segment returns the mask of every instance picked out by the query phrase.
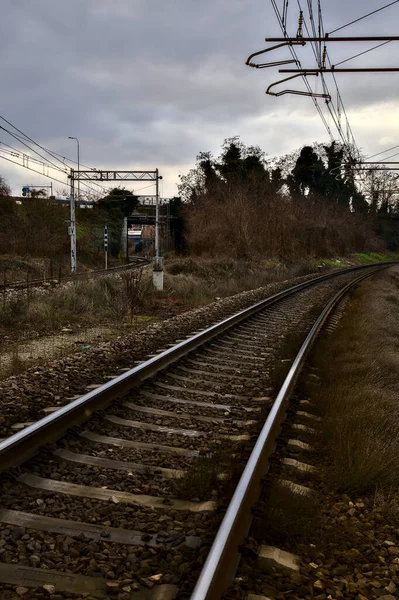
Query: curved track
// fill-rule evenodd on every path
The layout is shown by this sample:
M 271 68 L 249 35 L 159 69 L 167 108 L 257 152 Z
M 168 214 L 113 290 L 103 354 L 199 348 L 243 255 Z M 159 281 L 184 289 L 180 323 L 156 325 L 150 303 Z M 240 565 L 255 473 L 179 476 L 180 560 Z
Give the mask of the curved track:
M 201 598 L 218 598 L 228 584 L 238 558 L 238 545 L 245 534 L 249 511 L 274 442 L 269 435 L 264 440 L 265 427 L 277 435 L 297 370 L 291 367 L 292 380 L 272 404 L 270 370 L 278 362 L 294 358 L 292 350 L 282 349 L 286 335 L 300 334 L 304 338 L 314 319 L 314 310 L 324 305 L 345 283 L 352 282 L 358 274 L 352 271 L 322 277 L 282 292 L 185 340 L 0 443 L 2 505 L 0 519 L 5 526 L 0 547 L 0 577 L 2 598 L 10 598 L 18 583 L 33 598 L 56 591 L 59 598 L 85 593 L 92 597 L 118 596 L 122 600 L 130 598 L 175 598 L 178 593 L 191 593 L 238 477 L 252 449 L 262 460 L 253 467 L 253 454 L 242 476 L 248 478 L 248 469 L 255 469 L 233 522 L 231 504 L 221 527 L 223 544 L 219 533 L 193 596 L 197 600 Z M 237 494 L 243 491 L 242 478 L 233 498 L 237 509 Z M 364 276 L 376 271 L 368 267 Z M 304 358 L 296 358 L 298 369 Z M 226 518 L 230 523 L 230 531 L 226 531 Z
M 108 270 L 102 269 L 94 271 L 90 271 L 64 276 L 59 280 L 57 276 L 52 279 L 50 277 L 44 278 L 29 279 L 24 281 L 11 282 L 1 286 L 2 288 L 2 293 L 5 294 L 9 292 L 41 287 L 48 285 L 57 285 L 71 281 L 80 281 L 88 278 L 104 276 L 121 273 L 131 269 L 143 267 L 150 264 L 150 260 L 145 258 L 138 257 L 136 258 L 131 258 L 129 264 L 109 268 Z

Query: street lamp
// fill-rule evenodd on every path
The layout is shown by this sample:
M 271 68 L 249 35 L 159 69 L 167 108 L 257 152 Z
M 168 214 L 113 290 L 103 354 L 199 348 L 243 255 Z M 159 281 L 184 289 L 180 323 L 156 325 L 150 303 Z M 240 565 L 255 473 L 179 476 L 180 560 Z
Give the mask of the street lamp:
M 69 136 L 68 135 L 68 139 L 72 139 L 76 140 L 77 144 L 77 156 L 78 172 L 77 191 L 77 195 L 78 201 L 79 203 L 80 197 L 80 183 L 79 179 L 80 161 L 80 155 L 79 140 L 77 137 Z

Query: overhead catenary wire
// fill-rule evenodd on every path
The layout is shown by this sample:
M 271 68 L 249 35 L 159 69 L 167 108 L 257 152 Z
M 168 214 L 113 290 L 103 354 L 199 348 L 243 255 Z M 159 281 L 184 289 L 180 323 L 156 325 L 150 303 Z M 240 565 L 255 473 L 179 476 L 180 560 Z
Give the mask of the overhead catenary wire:
M 15 160 L 8 159 L 0 154 L 0 157 L 21 167 L 29 169 L 43 176 L 48 177 L 64 185 L 68 185 L 68 182 L 65 182 L 44 172 L 44 168 L 55 168 L 50 165 L 35 158 L 27 155 L 18 149 L 4 142 L 0 142 L 0 144 L 7 146 L 9 148 L 6 150 L 0 148 L 0 152 L 4 152 L 8 153 L 13 156 L 22 154 L 22 156 L 27 158 L 29 161 L 42 166 L 43 172 L 36 169 L 33 169 L 27 165 L 23 164 L 20 164 Z M 99 192 L 88 184 L 84 182 L 80 182 L 88 188 L 88 190 L 97 195 Z M 68 173 L 66 170 L 65 172 L 66 176 Z
M 349 134 L 345 138 L 345 133 L 342 128 L 341 123 L 341 108 L 343 108 L 346 121 L 348 119 L 339 90 L 336 84 L 337 94 L 337 108 L 335 108 L 334 103 L 330 101 L 331 96 L 323 74 L 321 76 L 324 95 L 330 97 L 326 99 L 328 112 L 335 126 L 344 145 L 349 145 Z M 335 139 L 331 132 L 331 128 L 326 119 L 314 95 L 312 98 L 316 108 L 329 134 L 332 141 Z M 317 44 L 311 43 L 312 50 L 315 57 L 316 61 L 320 68 L 322 67 L 322 59 L 321 44 L 318 48 Z M 312 0 L 307 0 L 310 18 L 310 22 L 314 37 L 316 34 L 316 28 L 313 11 Z M 299 0 L 297 0 L 298 7 L 300 12 L 300 20 L 301 26 L 304 25 L 308 35 L 311 38 L 306 20 L 303 16 L 303 10 Z M 283 21 L 274 2 L 271 1 L 285 38 L 288 37 Z M 318 20 L 319 36 L 320 37 L 322 28 L 321 9 L 321 2 L 318 0 L 319 16 Z M 347 123 L 347 130 L 351 132 L 352 140 L 353 145 L 358 149 L 351 129 L 349 123 Z M 303 78 L 310 96 L 313 92 L 308 81 Z M 292 56 L 297 59 L 297 64 L 300 65 L 300 63 L 295 52 L 291 45 L 290 49 Z
M 284 30 L 286 30 L 286 26 L 288 13 L 289 0 L 283 0 L 283 15 L 282 19 Z
M 40 163 L 44 166 L 55 169 L 66 174 L 68 173 L 68 167 L 65 163 L 66 158 L 59 154 L 51 151 L 35 141 L 29 136 L 19 129 L 4 117 L 0 115 L 0 119 L 1 119 L 18 132 L 21 135 L 19 136 L 11 132 L 0 125 L 0 129 L 5 131 L 15 139 L 27 147 L 33 152 L 37 154 L 48 163 Z M 49 154 L 59 162 L 62 164 L 62 169 L 50 161 L 28 145 L 24 140 L 24 139 L 28 140 Z M 83 180 L 80 180 L 80 183 L 97 195 L 100 193 L 97 190 Z M 108 193 L 109 189 L 101 185 L 95 180 L 91 180 L 92 184 L 97 186 L 104 192 Z M 97 172 L 98 170 L 92 167 L 85 167 L 91 171 Z M 53 178 L 47 175 L 38 171 L 37 172 L 51 178 Z M 68 159 L 70 162 L 77 163 L 76 161 Z M 63 159 L 63 162 L 58 158 L 60 155 Z M 8 161 L 13 163 L 18 164 L 16 161 Z M 30 168 L 24 165 L 18 165 L 27 168 Z M 150 185 L 140 189 L 145 189 L 153 184 Z M 21 141 L 20 136 L 24 137 Z M 53 177 L 54 180 L 60 181 Z
M 7 123 L 10 126 L 20 134 L 24 139 L 29 141 L 40 148 L 46 152 L 51 155 L 51 152 L 47 151 L 43 146 L 38 143 L 29 136 L 22 131 L 12 123 L 0 114 L 0 119 Z M 65 163 L 64 163 L 57 158 L 55 157 L 58 162 L 60 162 L 65 168 Z M 15 134 L 10 134 L 14 136 L 15 138 Z M 45 160 L 49 160 L 46 157 Z M 38 155 L 37 151 L 33 151 L 36 152 Z M 4 129 L 3 126 L 2 129 Z
M 63 185 L 65 185 L 65 182 L 50 175 L 43 173 L 40 171 L 36 169 L 34 169 L 28 166 L 24 166 L 24 168 L 39 174 L 55 181 L 62 184 Z M 15 161 L 0 155 L 0 158 L 9 162 L 17 165 L 20 166 L 18 162 Z
M 19 142 L 26 146 L 33 152 L 41 157 L 46 161 L 46 165 L 57 170 L 61 172 L 68 173 L 70 170 L 70 166 L 62 162 L 64 168 L 62 169 L 53 163 L 49 162 L 47 158 L 42 156 L 42 155 L 33 149 L 22 140 L 21 140 L 19 136 L 10 132 L 6 129 L 0 125 L 0 128 L 10 135 Z M 102 192 L 107 191 L 107 188 L 95 182 L 92 182 L 99 187 Z M 78 164 L 77 162 L 71 159 L 67 159 L 64 156 L 64 160 L 69 160 L 70 162 Z M 53 153 L 41 146 L 41 147 L 51 154 L 56 154 L 58 153 Z M 23 153 L 20 149 L 13 148 L 15 151 Z M 34 160 L 32 156 L 26 155 L 30 160 Z M 95 189 L 89 186 L 92 191 L 96 191 Z M 95 170 L 90 167 L 86 167 L 89 169 L 95 171 Z M 87 184 L 83 182 L 80 183 L 87 186 Z M 5 144 L 5 142 L 0 142 L 0 143 Z M 62 156 L 61 154 L 57 156 Z
M 23 140 L 26 139 L 31 140 L 33 143 L 46 152 L 51 155 L 55 155 L 57 153 L 53 153 L 36 142 L 3 117 L 0 116 L 1 119 L 10 124 L 20 135 L 18 135 L 0 125 L 0 129 L 4 131 L 26 147 L 32 152 L 47 162 L 41 164 L 67 174 L 70 167 L 63 162 L 62 164 L 63 168 L 58 167 L 58 166 L 29 145 Z M 90 191 L 98 195 L 100 192 L 90 185 L 84 182 L 80 182 Z M 108 191 L 107 188 L 95 182 L 93 182 L 103 193 Z M 20 149 L 12 148 L 17 152 L 24 154 Z M 24 156 L 28 156 L 29 160 L 33 160 L 33 158 L 27 155 Z M 95 169 L 88 167 L 91 170 L 95 171 Z M 60 162 L 58 158 L 54 157 Z M 71 162 L 77 162 L 72 160 L 71 160 Z
M 336 67 L 347 62 L 359 57 L 385 45 L 391 43 L 391 40 L 389 40 L 377 45 L 372 48 L 366 50 L 353 56 L 335 64 L 334 66 Z
M 20 134 L 20 136 L 17 135 L 8 131 L 4 127 L 0 126 L 0 128 L 16 139 L 22 144 L 26 145 L 26 142 L 23 140 L 27 140 L 34 144 L 54 158 L 65 168 L 68 168 L 68 165 L 65 165 L 65 159 L 76 164 L 78 162 L 71 159 L 67 159 L 61 155 L 54 152 L 46 148 L 34 140 L 29 136 L 22 131 L 7 119 L 4 116 L 0 115 L 0 119 L 2 120 Z M 36 151 L 28 146 L 31 150 L 33 152 L 37 154 L 54 166 L 53 168 L 59 169 L 60 171 L 62 170 L 53 163 Z M 96 185 L 104 192 L 108 189 L 95 182 L 92 182 Z M 92 167 L 85 167 L 93 171 L 97 170 Z M 83 182 L 82 183 L 88 187 L 93 191 L 96 191 L 92 188 Z M 63 159 L 63 162 L 58 158 L 60 155 Z M 23 139 L 21 141 L 20 137 L 21 135 Z
M 357 156 L 360 156 L 360 151 L 358 147 L 352 130 L 344 103 L 341 95 L 336 77 L 334 73 L 332 75 L 333 81 L 336 89 L 337 95 L 337 101 L 342 109 L 345 118 L 347 129 L 347 133 L 348 143 L 349 145 L 349 133 L 352 140 L 352 144 L 356 152 Z M 319 37 L 325 37 L 325 32 L 322 13 L 321 0 L 318 0 L 318 6 L 319 28 Z M 332 64 L 326 47 L 325 50 L 325 57 L 330 67 L 332 66 Z
M 368 160 L 377 156 L 379 156 L 397 148 L 399 148 L 399 145 L 395 145 L 395 146 L 389 148 L 385 150 L 380 152 L 366 157 L 366 160 Z
M 328 110 L 341 139 L 345 146 L 347 144 L 347 140 L 341 126 L 339 114 L 333 103 L 327 99 L 326 102 Z M 321 46 L 318 50 L 316 43 L 311 43 L 312 49 L 317 63 L 320 69 L 322 68 L 322 63 Z M 316 38 L 316 26 L 314 22 L 312 3 L 312 0 L 307 0 L 311 26 L 314 35 Z M 323 73 L 320 73 L 323 89 L 323 93 L 327 96 L 331 96 L 329 89 L 324 77 Z M 309 37 L 311 37 L 309 31 L 306 21 L 306 19 L 304 19 L 305 28 Z M 299 0 L 297 2 L 300 11 L 303 12 L 302 7 Z M 322 20 L 319 19 L 320 26 L 322 27 Z M 338 103 L 340 96 L 338 93 Z M 319 5 L 321 10 L 320 3 Z
M 49 160 L 39 152 L 33 148 L 28 144 L 17 137 L 14 133 L 9 130 L 8 130 L 0 125 L 0 130 L 4 131 L 9 135 L 15 139 L 20 143 L 21 143 L 32 152 L 36 154 L 50 165 L 55 169 L 61 172 L 67 172 L 67 168 L 64 164 L 64 169 L 62 169 Z
M 330 35 L 345 28 L 358 22 L 385 9 L 399 2 L 399 0 L 394 0 L 394 1 L 371 12 L 342 26 L 328 33 L 330 34 L 327 35 Z
M 317 100 L 317 98 L 312 97 L 312 100 L 316 108 L 330 137 L 331 141 L 334 141 L 335 139 Z M 287 33 L 282 23 L 281 16 L 279 12 L 278 8 L 276 4 L 276 0 L 271 0 L 273 8 L 277 17 L 281 29 L 282 29 L 284 37 L 287 38 Z M 293 46 L 289 46 L 291 54 L 296 61 L 300 67 L 301 63 L 295 50 Z M 310 95 L 313 93 L 311 86 L 305 75 L 302 75 L 302 78 L 308 90 Z

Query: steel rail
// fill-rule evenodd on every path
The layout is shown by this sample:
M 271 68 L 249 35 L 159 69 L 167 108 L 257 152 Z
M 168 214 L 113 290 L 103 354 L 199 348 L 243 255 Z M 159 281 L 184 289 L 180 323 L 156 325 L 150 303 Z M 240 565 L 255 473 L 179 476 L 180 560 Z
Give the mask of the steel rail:
M 227 589 L 233 580 L 240 557 L 239 548 L 248 533 L 252 518 L 251 511 L 259 497 L 262 477 L 268 472 L 269 460 L 274 450 L 277 438 L 280 433 L 282 424 L 285 418 L 290 398 L 305 360 L 316 338 L 328 317 L 347 292 L 362 280 L 387 267 L 382 267 L 362 275 L 346 285 L 330 299 L 310 330 L 297 355 L 292 364 L 260 433 L 231 500 L 200 575 L 190 600 L 219 600 Z
M 107 268 L 109 269 L 101 269 L 94 271 L 88 271 L 71 275 L 67 275 L 58 280 L 59 277 L 35 279 L 29 280 L 29 286 L 38 286 L 53 281 L 57 281 L 57 285 L 63 282 L 75 281 L 78 280 L 121 272 L 150 264 L 151 260 L 143 258 L 136 258 L 137 262 L 132 262 L 128 264 Z M 16 282 L 11 282 L 6 285 L 6 290 L 13 290 L 24 289 L 28 287 L 27 281 L 18 281 Z M 0 286 L 4 291 L 4 285 Z
M 389 266 L 399 261 L 355 267 L 320 276 L 308 281 L 296 285 L 257 303 L 213 325 L 138 365 L 125 373 L 72 401 L 58 410 L 0 442 L 0 473 L 20 464 L 36 453 L 44 445 L 59 438 L 69 428 L 81 423 L 86 420 L 95 412 L 109 405 L 114 399 L 124 395 L 147 379 L 153 376 L 200 346 L 263 309 L 316 284 L 349 273 L 369 268 L 373 271 L 382 264 Z

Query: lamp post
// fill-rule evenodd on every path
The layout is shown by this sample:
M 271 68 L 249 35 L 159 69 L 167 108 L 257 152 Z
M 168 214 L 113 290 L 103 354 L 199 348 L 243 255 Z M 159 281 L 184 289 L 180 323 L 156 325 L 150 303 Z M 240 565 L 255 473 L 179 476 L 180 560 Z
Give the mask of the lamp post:
M 78 173 L 79 175 L 80 165 L 80 151 L 79 140 L 77 137 L 69 136 L 68 135 L 68 139 L 72 139 L 76 140 L 77 144 L 77 159 L 78 169 Z M 77 193 L 78 203 L 80 199 L 80 184 L 79 177 L 78 175 L 77 188 Z

